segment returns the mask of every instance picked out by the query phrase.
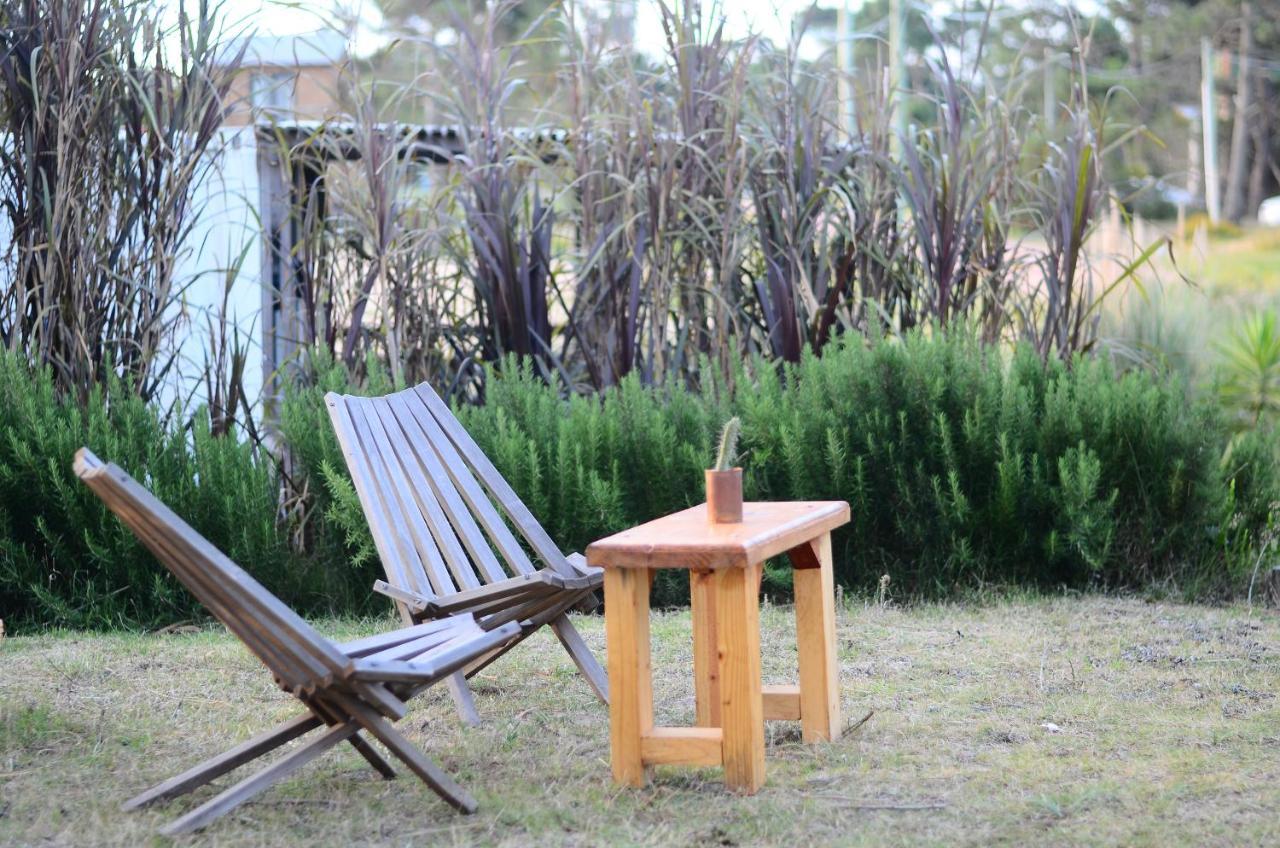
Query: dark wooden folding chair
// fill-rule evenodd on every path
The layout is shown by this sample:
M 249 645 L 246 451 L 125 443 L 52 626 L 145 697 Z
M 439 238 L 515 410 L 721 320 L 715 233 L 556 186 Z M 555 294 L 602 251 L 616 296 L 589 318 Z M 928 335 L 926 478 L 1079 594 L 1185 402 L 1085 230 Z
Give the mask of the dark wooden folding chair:
M 609 700 L 606 674 L 566 615 L 567 610 L 596 603 L 594 591 L 603 583 L 603 571 L 588 567 L 580 554 L 565 556 L 457 420 L 445 402 L 425 383 L 384 397 L 372 398 L 327 394 L 327 406 L 388 580 L 376 582 L 374 589 L 393 598 L 407 622 L 418 623 L 470 611 L 485 630 L 518 622 L 520 634 L 466 667 L 449 682 L 462 719 L 475 724 L 479 720 L 465 680 L 545 624 L 550 626 L 602 703 Z M 535 568 L 525 546 L 543 566 Z
M 200 829 L 341 742 L 348 742 L 385 778 L 395 777 L 391 765 L 361 735 L 362 731 L 375 738 L 446 801 L 462 812 L 474 812 L 476 801 L 391 725 L 406 713 L 405 701 L 520 635 L 515 622 L 483 630 L 469 614 L 444 618 L 344 644 L 335 644 L 326 639 L 117 466 L 104 463 L 84 448 L 75 457 L 75 472 L 204 605 L 270 669 L 280 687 L 302 702 L 307 712 L 136 796 L 123 806 L 132 809 L 184 794 L 313 730 L 323 728 L 320 735 L 172 822 L 161 831 L 170 835 Z

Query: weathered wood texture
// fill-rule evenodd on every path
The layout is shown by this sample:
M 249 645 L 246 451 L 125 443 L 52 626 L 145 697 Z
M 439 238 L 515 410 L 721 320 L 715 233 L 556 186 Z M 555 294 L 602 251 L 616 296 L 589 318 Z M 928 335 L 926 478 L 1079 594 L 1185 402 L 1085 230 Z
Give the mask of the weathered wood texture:
M 564 613 L 592 601 L 604 575 L 576 555 L 565 556 L 434 391 L 425 384 L 380 398 L 327 394 L 326 404 L 387 577 L 373 588 L 393 598 L 406 621 L 419 622 L 463 612 L 472 614 L 486 630 L 513 622 L 520 626 L 516 637 L 465 669 L 466 677 L 477 672 L 545 624 L 551 627 L 599 699 L 608 703 L 608 676 Z M 477 720 L 464 681 L 456 680 L 449 684 L 463 719 Z
M 172 835 L 202 828 L 341 742 L 349 742 L 382 777 L 394 777 L 393 768 L 359 733 L 367 730 L 448 802 L 465 813 L 475 810 L 475 801 L 389 726 L 387 719 L 402 718 L 408 699 L 519 635 L 517 624 L 482 629 L 471 615 L 460 615 L 338 645 L 327 640 L 117 466 L 105 464 L 85 448 L 75 458 L 75 472 L 199 600 L 268 667 L 278 684 L 305 705 L 307 712 L 140 794 L 123 805 L 130 810 L 189 792 L 322 726 L 322 733 L 260 771 L 234 785 L 165 827 L 163 832 Z

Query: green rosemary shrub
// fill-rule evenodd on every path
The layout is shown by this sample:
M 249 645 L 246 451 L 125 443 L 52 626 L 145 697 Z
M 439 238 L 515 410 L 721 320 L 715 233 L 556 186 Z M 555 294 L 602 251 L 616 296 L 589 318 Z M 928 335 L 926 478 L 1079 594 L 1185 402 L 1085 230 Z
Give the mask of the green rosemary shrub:
M 1239 587 L 1242 558 L 1232 555 L 1263 523 L 1277 492 L 1273 445 L 1260 435 L 1223 462 L 1229 428 L 1212 406 L 1193 402 L 1180 384 L 1141 373 L 1119 374 L 1102 358 L 1045 363 L 1028 348 L 999 352 L 956 332 L 937 337 L 914 334 L 899 342 L 840 343 L 781 371 L 760 361 L 743 366 L 730 393 L 714 386 L 699 395 L 680 388 L 646 388 L 633 378 L 595 398 L 562 399 L 528 370 L 510 366 L 489 376 L 487 404 L 458 410 L 465 425 L 564 548 L 580 550 L 594 538 L 702 500 L 702 470 L 710 466 L 717 425 L 731 415 L 741 416 L 746 496 L 755 499 L 846 499 L 853 507 L 853 521 L 834 539 L 838 580 L 854 590 L 869 591 L 888 573 L 896 590 L 932 598 L 994 584 L 1054 588 L 1131 588 L 1172 585 L 1194 593 L 1219 593 Z M 680 602 L 685 588 L 677 578 L 659 584 L 658 602 Z
M 898 596 L 942 597 L 985 587 L 1147 589 L 1211 598 L 1241 590 L 1256 557 L 1257 541 L 1280 497 L 1274 434 L 1265 428 L 1236 435 L 1215 407 L 1195 402 L 1178 382 L 1141 372 L 1119 374 L 1102 358 L 1045 364 L 1029 349 L 997 350 L 953 333 L 870 344 L 840 342 L 781 370 L 762 361 L 744 363 L 728 387 L 646 387 L 633 377 L 596 396 L 565 398 L 515 361 L 488 375 L 486 404 L 456 408 L 460 419 L 565 551 L 581 550 L 595 538 L 699 502 L 719 426 L 739 415 L 746 496 L 753 499 L 848 499 L 854 519 L 834 537 L 837 578 L 855 592 L 872 592 L 886 573 Z M 96 390 L 84 407 L 59 399 L 47 372 L 33 372 L 17 357 L 0 355 L 0 615 L 14 631 L 52 625 L 81 627 L 152 626 L 204 615 L 186 593 L 71 473 L 71 457 L 82 443 L 136 475 L 202 533 L 300 611 L 357 613 L 386 607 L 368 588 L 381 570 L 323 403 L 325 391 L 383 393 L 392 387 L 374 364 L 356 381 L 331 360 L 313 356 L 309 375 L 283 399 L 277 433 L 289 455 L 283 480 L 272 460 L 235 439 L 211 437 L 203 413 L 179 429 L 120 385 Z M 684 574 L 670 573 L 655 584 L 656 603 L 679 604 L 688 597 Z M 769 573 L 769 588 L 785 597 L 789 571 L 777 567 Z
M 260 462 L 250 447 L 229 438 L 212 438 L 203 409 L 194 415 L 189 429 L 169 426 L 157 411 L 116 379 L 90 391 L 85 405 L 58 396 L 49 370 L 33 371 L 20 356 L 0 352 L 0 615 L 10 629 L 19 631 L 49 625 L 90 628 L 155 626 L 205 615 L 191 597 L 72 473 L 73 453 L 83 445 L 137 477 L 197 530 L 274 590 L 294 599 L 312 598 L 311 609 L 320 608 L 320 593 L 309 592 L 313 577 L 290 552 L 287 534 L 277 527 L 278 505 L 276 473 L 272 462 Z

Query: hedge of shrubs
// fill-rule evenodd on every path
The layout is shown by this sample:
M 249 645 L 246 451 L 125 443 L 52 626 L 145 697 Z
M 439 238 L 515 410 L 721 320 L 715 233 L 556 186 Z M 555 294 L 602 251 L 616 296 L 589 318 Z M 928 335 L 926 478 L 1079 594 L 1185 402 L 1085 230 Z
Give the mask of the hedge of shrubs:
M 692 391 L 681 387 L 650 388 L 632 377 L 599 395 L 568 398 L 514 362 L 488 377 L 486 404 L 458 409 L 462 421 L 565 550 L 581 549 L 593 538 L 697 502 L 717 429 L 728 416 L 741 415 L 747 496 L 758 499 L 847 499 L 853 506 L 853 522 L 835 538 L 837 579 L 850 590 L 869 593 L 886 573 L 899 596 L 941 597 L 987 587 L 1155 589 L 1199 597 L 1220 597 L 1244 588 L 1256 544 L 1280 490 L 1272 441 L 1264 431 L 1233 438 L 1219 413 L 1169 378 L 1142 372 L 1117 373 L 1102 357 L 1046 364 L 1027 348 L 1000 351 L 955 333 L 893 341 L 840 343 L 783 370 L 760 361 L 743 364 L 731 380 Z M 367 589 L 380 570 L 322 403 L 325 390 L 353 391 L 345 369 L 317 356 L 309 381 L 286 397 L 279 435 L 291 451 L 286 480 L 270 453 L 209 433 L 200 413 L 176 427 L 125 391 L 98 392 L 85 408 L 57 398 L 49 377 L 0 355 L 0 615 L 12 628 L 154 626 L 199 615 L 191 601 L 75 479 L 69 463 L 81 443 L 140 477 L 198 529 L 288 601 L 306 612 L 363 613 L 383 606 Z M 658 602 L 680 603 L 685 587 L 676 578 L 658 584 Z M 360 391 L 377 393 L 392 387 L 372 365 Z M 770 571 L 770 588 L 785 596 L 787 571 Z

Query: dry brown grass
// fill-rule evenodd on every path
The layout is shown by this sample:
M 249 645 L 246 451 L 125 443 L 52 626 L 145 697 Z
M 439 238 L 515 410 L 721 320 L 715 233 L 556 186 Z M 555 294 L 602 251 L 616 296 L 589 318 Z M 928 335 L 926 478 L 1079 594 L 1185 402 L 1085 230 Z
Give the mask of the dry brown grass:
M 482 810 L 472 817 L 457 816 L 411 777 L 384 783 L 349 749 L 339 749 L 187 842 L 212 845 L 807 845 L 920 844 L 1275 844 L 1280 841 L 1280 617 L 1273 612 L 1153 604 L 1109 599 L 1060 599 L 911 609 L 851 608 L 841 614 L 843 704 L 848 721 L 875 714 L 839 744 L 808 748 L 787 723 L 769 727 L 768 786 L 755 798 L 729 796 L 712 770 L 663 769 L 645 791 L 617 790 L 609 781 L 607 719 L 552 638 L 540 637 L 481 676 L 476 687 L 485 725 L 477 731 L 460 729 L 442 689 L 418 701 L 401 727 L 478 796 Z M 0 640 L 0 843 L 8 845 L 166 845 L 154 829 L 213 791 L 151 811 L 124 815 L 117 805 L 135 792 L 295 712 L 252 659 L 223 632 L 209 629 L 192 634 L 157 636 L 63 634 Z M 654 624 L 658 720 L 688 723 L 693 713 L 687 612 L 660 614 Z M 766 609 L 766 680 L 785 681 L 794 663 L 788 608 Z M 387 622 L 325 622 L 321 629 L 341 638 L 374 630 Z M 601 621 L 583 620 L 587 641 L 601 648 Z

